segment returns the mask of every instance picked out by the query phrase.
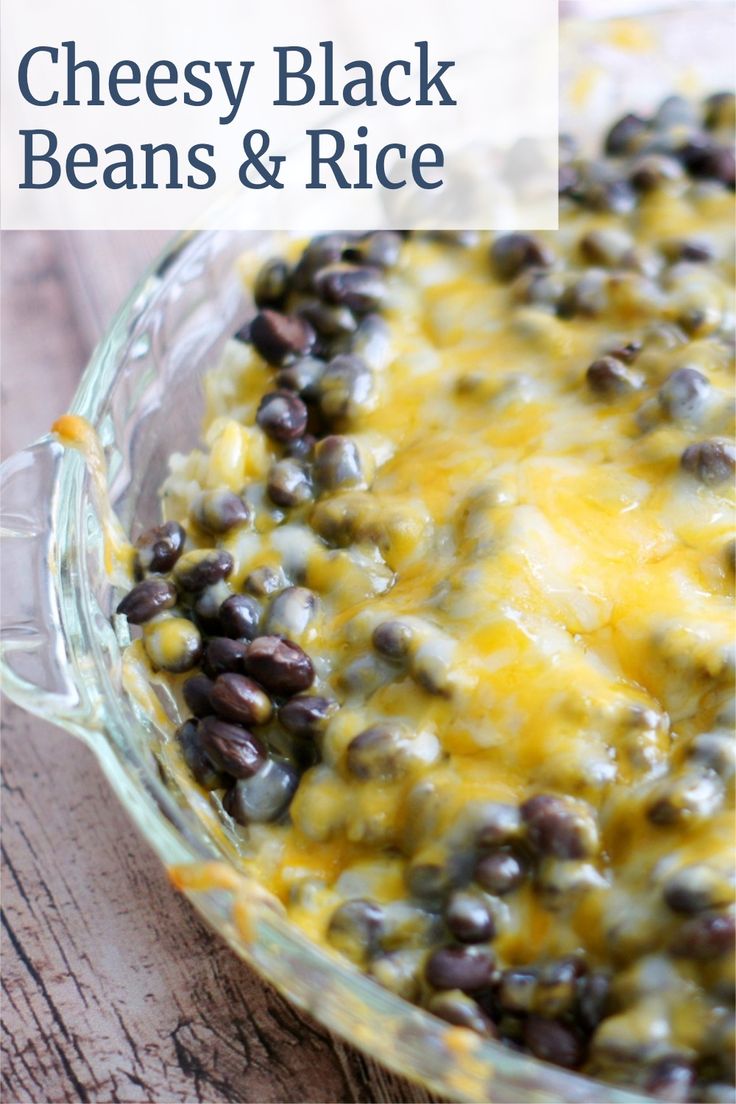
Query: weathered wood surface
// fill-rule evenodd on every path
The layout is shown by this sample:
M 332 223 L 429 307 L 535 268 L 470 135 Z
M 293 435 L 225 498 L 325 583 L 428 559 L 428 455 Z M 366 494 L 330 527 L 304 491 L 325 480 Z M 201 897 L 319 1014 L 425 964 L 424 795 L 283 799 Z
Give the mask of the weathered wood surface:
M 421 1089 L 397 1079 L 308 1021 L 265 985 L 204 927 L 187 903 L 174 892 L 158 862 L 116 802 L 91 753 L 68 736 L 5 703 L 3 713 L 2 800 L 3 835 L 2 1002 L 3 1050 L 0 1097 L 4 1102 L 129 1101 L 362 1101 L 423 1102 L 430 1099 Z M 161 245 L 161 235 L 4 233 L 3 238 L 3 303 L 2 446 L 4 456 L 42 434 L 67 404 L 88 355 L 135 276 Z

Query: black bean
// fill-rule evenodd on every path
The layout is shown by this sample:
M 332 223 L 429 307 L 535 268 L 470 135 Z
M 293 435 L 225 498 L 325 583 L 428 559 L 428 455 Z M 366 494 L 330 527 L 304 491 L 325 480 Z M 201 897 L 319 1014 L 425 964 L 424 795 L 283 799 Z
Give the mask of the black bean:
M 597 850 L 597 835 L 591 817 L 571 806 L 564 799 L 549 795 L 536 795 L 525 802 L 521 807 L 521 813 L 527 829 L 528 840 L 535 851 L 542 855 L 553 856 L 562 859 L 576 859 L 588 857 Z
M 247 646 L 244 641 L 225 637 L 212 637 L 206 646 L 203 664 L 203 669 L 208 676 L 214 679 L 221 674 L 229 672 L 242 672 L 244 659 L 247 652 Z
M 192 506 L 192 516 L 201 529 L 210 534 L 219 535 L 250 523 L 253 517 L 251 508 L 237 495 L 226 489 L 203 491 L 196 497 Z
M 361 491 L 337 495 L 318 502 L 311 514 L 309 522 L 313 530 L 327 542 L 335 547 L 345 547 L 354 543 L 366 543 L 379 544 L 385 535 L 375 511 L 372 496 Z
M 222 580 L 190 597 L 191 604 L 192 618 L 205 634 L 216 636 L 220 635 L 219 610 L 225 599 L 232 595 L 232 589 L 226 581 Z
M 655 789 L 647 810 L 647 817 L 651 823 L 662 826 L 669 826 L 708 816 L 720 803 L 723 790 L 719 779 L 709 772 L 697 772 L 689 771 L 677 777 L 670 777 L 662 781 Z
M 247 726 L 264 724 L 271 718 L 273 709 L 270 699 L 261 687 L 248 677 L 237 673 L 229 672 L 219 675 L 215 681 L 210 694 L 210 700 L 213 711 L 226 720 Z
M 465 946 L 445 946 L 434 950 L 428 958 L 425 969 L 426 981 L 435 989 L 459 989 L 465 991 L 474 991 L 487 988 L 494 979 L 495 969 L 495 958 L 489 950 Z
M 316 595 L 309 588 L 295 586 L 284 588 L 272 601 L 264 621 L 264 635 L 290 637 L 300 637 L 317 614 L 318 605 Z
M 447 866 L 437 863 L 417 861 L 412 863 L 405 871 L 405 880 L 410 894 L 422 900 L 437 901 L 445 895 L 451 883 L 451 877 Z
M 473 1030 L 479 1034 L 491 1037 L 497 1037 L 497 1032 L 493 1022 L 473 999 L 459 991 L 447 991 L 434 994 L 427 1005 L 428 1011 L 451 1024 Z
M 495 895 L 502 896 L 517 888 L 524 880 L 526 872 L 523 865 L 517 856 L 509 852 L 495 851 L 481 857 L 476 866 L 474 874 L 475 881 L 483 888 Z
M 552 252 L 544 242 L 528 234 L 510 233 L 496 238 L 491 247 L 490 256 L 492 269 L 497 278 L 506 282 L 515 278 L 523 271 L 530 268 L 546 268 L 552 265 L 554 258 Z
M 582 276 L 566 287 L 559 299 L 557 306 L 557 315 L 562 318 L 569 319 L 576 317 L 597 317 L 605 310 L 607 303 L 608 274 L 598 269 L 591 269 Z
M 311 325 L 304 319 L 298 316 L 282 314 L 266 308 L 256 315 L 250 326 L 250 338 L 257 351 L 270 365 L 278 367 L 291 360 L 309 353 L 315 343 L 316 335 Z
M 415 637 L 415 632 L 410 625 L 398 620 L 382 621 L 374 630 L 372 636 L 372 643 L 375 650 L 385 657 L 396 660 L 404 659 L 409 653 L 411 645 Z
M 671 946 L 672 954 L 679 957 L 701 961 L 706 961 L 719 958 L 731 952 L 734 947 L 735 926 L 733 914 L 704 913 L 684 923 Z
M 584 964 L 580 958 L 568 957 L 544 964 L 540 972 L 535 1002 L 535 1011 L 548 1018 L 556 1018 L 568 1013 L 576 1002 L 578 997 L 578 980 L 584 973 Z
M 199 661 L 202 651 L 202 636 L 191 620 L 181 617 L 174 617 L 163 620 L 153 620 L 146 624 L 143 640 L 145 650 L 155 670 L 165 670 L 172 673 L 182 673 L 192 669 Z
M 260 607 L 253 597 L 246 595 L 233 594 L 223 601 L 219 608 L 218 615 L 220 627 L 223 635 L 230 638 L 252 640 L 258 635 L 261 613 Z
M 451 657 L 451 644 L 445 639 L 437 637 L 425 641 L 410 655 L 410 671 L 417 683 L 429 694 L 450 699 L 453 691 Z
M 280 308 L 283 304 L 289 289 L 290 268 L 286 262 L 279 258 L 268 260 L 260 269 L 254 283 L 254 297 L 256 305 L 260 308 Z
M 276 636 L 262 636 L 255 639 L 250 646 L 245 661 L 245 671 L 269 691 L 276 694 L 288 696 L 307 690 L 314 680 L 314 669 L 309 658 L 297 644 Z
M 276 505 L 286 508 L 302 505 L 312 499 L 313 495 L 312 485 L 306 468 L 295 459 L 285 458 L 273 464 L 268 474 L 267 483 L 267 490 L 269 497 Z
M 594 971 L 578 978 L 577 1020 L 586 1033 L 592 1032 L 596 1028 L 608 1011 L 611 986 L 611 980 L 607 975 L 599 971 Z
M 511 287 L 511 294 L 515 302 L 530 304 L 543 307 L 556 307 L 564 288 L 560 274 L 541 269 L 528 269 L 520 274 L 514 281 Z
M 728 890 L 723 882 L 714 871 L 704 865 L 693 865 L 681 869 L 668 880 L 664 887 L 663 894 L 665 902 L 673 912 L 685 914 L 695 914 L 728 903 Z
M 182 694 L 187 705 L 194 717 L 201 718 L 214 712 L 210 701 L 210 693 L 214 684 L 210 678 L 203 674 L 198 674 L 186 680 L 182 688 Z
M 249 593 L 263 598 L 282 589 L 288 584 L 281 568 L 275 568 L 265 565 L 249 573 L 244 582 L 244 587 Z
M 314 282 L 317 272 L 327 266 L 340 260 L 348 243 L 348 237 L 344 234 L 333 233 L 316 236 L 305 249 L 294 271 L 293 278 L 293 286 L 301 291 L 309 291 L 314 290 Z
M 632 152 L 636 147 L 638 142 L 648 129 L 649 124 L 645 119 L 635 113 L 628 113 L 620 118 L 609 130 L 606 136 L 604 148 L 606 153 L 615 156 Z
M 385 682 L 384 673 L 370 655 L 363 654 L 359 656 L 345 666 L 341 666 L 336 679 L 338 687 L 347 694 L 359 693 L 367 698 Z
M 355 354 L 342 354 L 333 358 L 327 365 L 320 381 L 319 392 L 319 403 L 322 414 L 328 419 L 354 418 L 368 405 L 373 393 L 373 373 L 363 358 Z
M 369 233 L 349 245 L 344 254 L 345 260 L 358 262 L 384 269 L 393 267 L 399 259 L 402 243 L 400 235 L 394 231 L 385 230 Z
M 517 967 L 506 969 L 502 972 L 497 990 L 497 999 L 501 1007 L 506 1011 L 526 1013 L 533 1009 L 535 1001 L 538 982 L 538 975 L 536 970 L 532 968 Z
M 282 390 L 267 394 L 261 400 L 256 417 L 256 421 L 260 428 L 272 439 L 281 442 L 286 442 L 302 436 L 307 429 L 308 412 L 304 403 L 298 396 L 287 390 Z
M 126 617 L 129 623 L 138 625 L 146 622 L 162 611 L 173 607 L 177 600 L 177 591 L 175 586 L 166 580 L 159 578 L 151 578 L 143 581 L 134 586 L 131 590 L 118 604 L 116 612 Z
M 493 939 L 495 932 L 495 922 L 486 903 L 479 897 L 467 892 L 456 892 L 450 899 L 445 909 L 444 918 L 450 933 L 459 941 L 466 944 L 480 943 Z
M 197 619 L 197 624 L 202 623 L 208 635 L 220 635 L 219 620 L 219 610 L 224 600 L 233 593 L 227 581 L 222 580 L 199 592 L 195 595 L 192 607 Z
M 334 264 L 323 268 L 315 278 L 315 286 L 319 294 L 329 303 L 346 306 L 357 314 L 364 314 L 381 308 L 387 297 L 387 289 L 380 271 L 375 267 L 344 264 Z
M 315 449 L 313 475 L 320 487 L 326 490 L 333 490 L 344 487 L 360 485 L 364 481 L 361 457 L 357 444 L 349 436 L 331 435 L 319 442 Z
M 656 1063 L 650 1072 L 645 1084 L 646 1091 L 658 1099 L 674 1104 L 685 1104 L 690 1098 L 691 1091 L 695 1083 L 696 1075 L 692 1064 L 683 1059 L 673 1057 L 663 1059 Z
M 616 176 L 598 179 L 585 184 L 584 197 L 585 205 L 590 209 L 595 211 L 618 214 L 625 214 L 629 212 L 635 207 L 637 199 L 635 191 L 627 180 Z
M 237 780 L 224 796 L 223 805 L 226 812 L 239 824 L 245 826 L 252 823 L 268 823 L 278 819 L 287 811 L 298 784 L 298 774 L 294 767 L 283 760 L 269 759 L 254 777 Z
M 733 149 L 713 144 L 690 141 L 677 152 L 691 176 L 700 179 L 714 180 L 733 190 L 736 177 L 736 160 Z
M 586 378 L 589 388 L 597 395 L 608 398 L 629 393 L 635 389 L 636 383 L 626 365 L 615 357 L 609 355 L 599 358 L 588 367 L 586 374 Z
M 676 150 L 676 155 L 689 172 L 691 165 L 697 166 L 697 162 L 716 148 L 716 140 L 711 136 L 702 132 L 694 132 Z
M 517 806 L 501 802 L 485 802 L 476 812 L 475 841 L 479 848 L 491 848 L 505 843 L 517 837 L 520 833 L 522 825 L 521 814 Z
M 372 726 L 362 731 L 351 740 L 346 750 L 346 765 L 350 774 L 362 780 L 393 780 L 401 776 L 405 769 L 408 756 L 406 748 L 407 740 L 404 727 L 398 723 L 384 722 Z
M 640 192 L 652 192 L 668 182 L 682 178 L 683 174 L 681 164 L 674 158 L 660 153 L 649 153 L 637 159 L 632 166 L 630 177 L 631 184 Z
M 736 124 L 736 97 L 732 91 L 714 93 L 706 99 L 705 104 L 704 125 L 709 129 L 733 128 Z
M 186 535 L 185 530 L 178 522 L 170 521 L 146 531 L 135 541 L 137 568 L 142 572 L 165 573 L 170 571 L 183 551 Z
M 215 717 L 206 717 L 199 722 L 198 731 L 203 746 L 208 756 L 219 770 L 235 778 L 249 778 L 258 772 L 264 765 L 267 759 L 266 751 L 260 740 L 241 726 L 232 724 Z
M 177 562 L 174 569 L 174 577 L 176 582 L 183 590 L 196 593 L 228 577 L 232 572 L 234 565 L 233 557 L 229 552 L 219 549 L 200 549 L 184 554 Z
M 293 697 L 281 707 L 278 714 L 280 723 L 290 734 L 303 739 L 313 739 L 325 729 L 330 718 L 338 709 L 338 704 L 333 700 L 321 696 L 304 694 Z
M 355 962 L 364 963 L 372 957 L 379 948 L 384 925 L 384 914 L 380 906 L 370 900 L 356 899 L 339 906 L 332 914 L 327 929 L 327 939 L 331 945 Z
M 362 318 L 355 334 L 350 342 L 350 351 L 361 356 L 370 369 L 379 371 L 388 365 L 391 359 L 391 331 L 386 319 L 377 314 L 369 314 Z
M 676 239 L 666 242 L 662 247 L 662 251 L 670 263 L 686 262 L 691 263 L 707 263 L 713 260 L 715 255 L 712 245 L 707 241 L 695 239 Z
M 186 763 L 195 779 L 204 789 L 211 790 L 225 788 L 226 780 L 222 773 L 216 769 L 203 747 L 196 721 L 189 719 L 183 723 L 177 731 L 176 736 Z
M 560 1022 L 532 1015 L 525 1022 L 523 1032 L 524 1042 L 534 1056 L 570 1069 L 580 1066 L 583 1056 L 583 1050 L 580 1040 L 571 1029 Z
M 658 393 L 658 400 L 662 409 L 669 417 L 679 420 L 688 420 L 696 418 L 702 413 L 707 402 L 711 389 L 708 379 L 695 368 L 684 367 L 673 372 L 661 386 Z
M 284 444 L 284 451 L 286 456 L 298 460 L 305 462 L 311 459 L 316 442 L 316 437 L 310 433 L 305 433 L 301 438 L 297 438 Z
M 678 315 L 677 322 L 681 329 L 692 339 L 709 334 L 721 324 L 721 312 L 716 306 L 708 305 L 687 307 Z
M 401 949 L 405 951 L 421 951 L 431 945 L 436 939 L 441 937 L 443 926 L 440 917 L 426 909 L 399 898 L 385 906 L 385 931 L 382 943 L 385 950 Z M 415 955 L 414 959 L 417 969 L 421 968 L 419 955 Z
M 344 338 L 352 334 L 356 331 L 358 323 L 352 311 L 345 305 L 331 305 L 318 300 L 310 300 L 300 304 L 297 308 L 297 313 L 307 319 L 317 332 L 328 344 L 334 339 Z
M 681 457 L 681 465 L 684 470 L 695 476 L 703 483 L 709 486 L 716 486 L 732 478 L 736 469 L 736 448 L 728 442 L 719 440 L 696 442 L 686 448 Z
M 347 693 L 360 693 L 367 697 L 375 691 L 384 681 L 382 673 L 369 655 L 361 655 L 338 669 L 335 680 L 338 688 Z
M 312 356 L 300 358 L 280 370 L 276 377 L 276 382 L 279 389 L 295 392 L 304 400 L 308 402 L 316 400 L 319 393 L 319 383 L 326 364 L 325 360 Z
M 624 231 L 612 228 L 605 229 L 601 228 L 588 231 L 580 241 L 580 250 L 583 257 L 592 264 L 614 267 L 624 264 L 631 254 L 633 249 L 633 240 L 629 234 Z

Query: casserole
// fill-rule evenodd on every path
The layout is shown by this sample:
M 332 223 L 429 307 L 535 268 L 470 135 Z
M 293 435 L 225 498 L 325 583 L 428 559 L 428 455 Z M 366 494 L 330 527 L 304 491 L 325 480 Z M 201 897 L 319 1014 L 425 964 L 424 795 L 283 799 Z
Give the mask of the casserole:
M 178 866 L 224 854 L 217 824 L 209 824 L 188 804 L 185 793 L 163 787 L 152 750 L 156 736 L 150 718 L 125 691 L 117 639 L 109 621 L 112 599 L 99 512 L 105 508 L 80 457 L 48 439 L 10 461 L 3 471 L 6 526 L 5 578 L 28 578 L 28 586 L 14 588 L 4 602 L 4 662 L 7 691 L 24 706 L 57 721 L 84 739 L 93 748 L 128 808 L 165 862 Z M 73 407 L 97 427 L 107 458 L 112 503 L 126 529 L 134 518 L 145 526 L 157 521 L 156 494 L 170 452 L 198 436 L 198 384 L 203 368 L 211 364 L 246 309 L 239 282 L 233 278 L 234 261 L 244 250 L 271 251 L 270 240 L 221 234 L 185 237 L 173 245 L 132 296 L 91 365 Z M 591 1086 L 582 1079 L 481 1042 L 467 1052 L 467 1040 L 387 994 L 310 944 L 266 909 L 255 908 L 250 933 L 233 923 L 226 873 L 220 890 L 196 896 L 197 907 L 261 972 L 329 1026 L 369 1050 L 380 1045 L 383 1061 L 457 1099 L 632 1099 L 616 1089 Z

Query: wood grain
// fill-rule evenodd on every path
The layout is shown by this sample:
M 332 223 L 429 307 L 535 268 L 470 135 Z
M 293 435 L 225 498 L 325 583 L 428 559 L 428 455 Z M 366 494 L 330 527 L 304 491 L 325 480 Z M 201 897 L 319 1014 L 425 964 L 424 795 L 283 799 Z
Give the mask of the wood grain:
M 356 1102 L 427 1102 L 431 1097 L 336 1040 L 291 1007 L 238 960 L 199 920 L 187 903 L 174 892 L 158 862 L 117 803 L 90 752 L 71 737 L 3 703 L 2 814 L 2 1100 L 8 1104 L 79 1101 Z M 160 248 L 162 235 L 5 232 L 2 237 L 3 315 L 2 448 L 5 455 L 39 436 L 68 404 L 85 360 L 139 271 Z

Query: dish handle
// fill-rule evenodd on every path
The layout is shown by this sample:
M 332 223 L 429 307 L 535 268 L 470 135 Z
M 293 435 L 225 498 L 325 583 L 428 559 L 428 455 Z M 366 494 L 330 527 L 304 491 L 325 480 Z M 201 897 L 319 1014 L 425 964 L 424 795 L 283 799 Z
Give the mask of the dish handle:
M 9 698 L 28 711 L 83 735 L 79 722 L 86 711 L 83 691 L 75 679 L 75 668 L 61 613 L 60 568 L 54 524 L 54 499 L 58 485 L 57 474 L 64 448 L 49 435 L 27 449 L 13 455 L 0 466 L 0 679 L 2 688 Z

